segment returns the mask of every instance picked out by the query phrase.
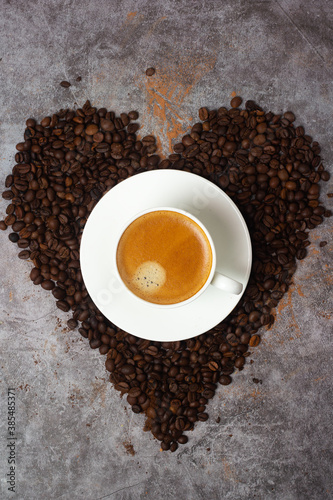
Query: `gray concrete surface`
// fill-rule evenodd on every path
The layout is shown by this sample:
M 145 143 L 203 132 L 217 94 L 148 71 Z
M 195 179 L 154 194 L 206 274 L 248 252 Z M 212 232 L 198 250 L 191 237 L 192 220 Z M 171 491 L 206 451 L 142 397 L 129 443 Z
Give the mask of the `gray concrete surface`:
M 252 356 L 253 363 L 235 376 L 233 385 L 221 388 L 209 407 L 210 420 L 197 425 L 188 442 L 175 453 L 161 453 L 151 434 L 142 432 L 144 417 L 133 414 L 108 381 L 103 358 L 66 325 L 67 315 L 57 310 L 52 296 L 29 282 L 30 264 L 16 258 L 16 246 L 9 243 L 6 233 L 0 233 L 1 374 L 0 441 L 1 498 L 44 500 L 52 499 L 117 500 L 137 499 L 224 500 L 321 500 L 333 498 L 332 407 L 332 248 L 332 223 L 328 220 L 312 233 L 309 255 L 298 267 L 293 286 L 276 313 L 276 321 Z M 306 131 L 320 142 L 326 167 L 333 173 L 332 150 L 332 29 L 333 5 L 329 0 L 221 1 L 70 0 L 0 1 L 0 135 L 1 139 L 0 178 L 2 185 L 14 162 L 15 144 L 21 140 L 25 119 L 31 116 L 40 119 L 53 110 L 84 103 L 85 98 L 119 112 L 138 109 L 144 133 L 151 132 L 157 135 L 165 154 L 172 140 L 186 131 L 200 106 L 215 107 L 228 104 L 233 91 L 275 112 L 294 110 L 298 124 L 306 124 Z M 16 493 L 8 492 L 7 387 L 16 389 Z M 333 200 L 325 195 L 332 190 L 332 180 L 323 187 L 322 198 L 332 210 Z M 156 76 L 149 81 L 144 73 L 148 66 L 156 67 Z M 58 83 L 65 79 L 74 84 L 65 90 Z M 321 240 L 329 241 L 325 248 L 318 247 Z M 3 215 L 6 204 L 0 200 L 0 211 Z M 262 380 L 262 384 L 253 384 L 253 377 Z

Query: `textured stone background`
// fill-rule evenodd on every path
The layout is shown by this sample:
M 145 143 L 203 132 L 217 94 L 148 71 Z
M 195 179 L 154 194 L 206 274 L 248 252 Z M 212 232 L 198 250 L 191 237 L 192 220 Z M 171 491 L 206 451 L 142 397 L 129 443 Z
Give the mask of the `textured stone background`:
M 67 315 L 57 310 L 52 295 L 29 282 L 30 263 L 16 259 L 17 247 L 9 242 L 6 233 L 0 233 L 0 322 L 1 342 L 0 473 L 2 498 L 42 500 L 54 499 L 113 500 L 139 499 L 224 500 L 320 500 L 333 498 L 332 457 L 332 253 L 332 218 L 311 233 L 312 244 L 307 258 L 299 265 L 292 288 L 280 305 L 273 328 L 263 333 L 263 340 L 242 372 L 235 375 L 233 385 L 221 388 L 209 407 L 210 420 L 197 425 L 187 444 L 174 453 L 161 453 L 151 434 L 142 432 L 144 417 L 133 414 L 109 383 L 103 357 L 90 349 L 78 333 L 66 329 Z M 321 143 L 326 168 L 332 172 L 332 54 L 333 4 L 329 0 L 227 1 L 64 0 L 0 1 L 0 139 L 0 178 L 1 186 L 14 163 L 15 144 L 21 141 L 25 120 L 31 116 L 39 119 L 60 108 L 83 104 L 88 97 L 94 105 L 108 107 L 118 112 L 138 109 L 144 133 L 155 133 L 165 154 L 173 140 L 185 133 L 201 105 L 214 108 L 228 103 L 233 92 L 260 103 L 265 109 L 279 112 L 291 109 L 297 114 L 297 124 L 306 124 L 306 131 Z M 7 491 L 6 402 L 8 386 L 16 388 L 17 420 L 17 469 L 16 494 Z M 332 181 L 324 185 L 321 197 L 332 210 L 333 200 L 325 195 L 332 190 Z M 147 79 L 145 69 L 150 66 L 157 68 L 155 77 Z M 63 79 L 73 82 L 69 90 L 58 86 Z M 6 204 L 0 199 L 0 214 L 4 213 Z M 323 249 L 318 246 L 321 240 L 329 241 Z M 262 380 L 262 384 L 253 384 L 252 377 Z

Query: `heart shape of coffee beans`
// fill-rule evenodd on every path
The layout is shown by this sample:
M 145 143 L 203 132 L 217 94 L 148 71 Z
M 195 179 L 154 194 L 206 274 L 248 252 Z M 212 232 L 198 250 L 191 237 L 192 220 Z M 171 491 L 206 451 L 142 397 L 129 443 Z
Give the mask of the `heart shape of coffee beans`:
M 39 125 L 34 119 L 27 119 L 24 141 L 16 145 L 15 167 L 5 180 L 6 189 L 1 196 L 9 201 L 6 218 L 0 222 L 0 229 L 13 228 L 8 238 L 19 246 L 19 258 L 31 260 L 34 265 L 30 275 L 32 282 L 53 293 L 58 308 L 65 312 L 73 311 L 68 326 L 87 338 L 90 346 L 106 356 L 106 368 L 116 389 L 125 394 L 134 413 L 144 412 L 147 417 L 146 426 L 161 443 L 161 449 L 174 451 L 189 440 L 185 432 L 193 429 L 196 422 L 208 420 L 207 404 L 214 396 L 218 384 L 227 385 L 232 381 L 231 375 L 244 367 L 250 349 L 260 343 L 259 328 L 273 324 L 272 310 L 288 289 L 298 260 L 306 258 L 309 232 L 332 214 L 319 203 L 320 181 L 328 181 L 329 175 L 321 163 L 319 144 L 306 134 L 302 126 L 294 127 L 295 115 L 289 111 L 281 115 L 265 112 L 252 101 L 246 101 L 245 109 L 241 109 L 241 97 L 233 97 L 230 110 L 225 107 L 210 111 L 205 108 L 199 110 L 199 120 L 174 148 L 174 153 L 162 160 L 156 153 L 155 138 L 150 135 L 137 140 L 137 112 L 121 113 L 118 118 L 114 112 L 95 108 L 87 101 L 84 106 L 76 111 L 65 109 L 43 119 Z M 238 305 L 224 321 L 213 329 L 195 338 L 179 342 L 154 342 L 138 338 L 119 329 L 103 316 L 89 297 L 82 279 L 79 257 L 80 238 L 88 216 L 100 198 L 119 182 L 140 172 L 168 168 L 183 170 L 203 176 L 221 187 L 239 207 L 248 225 L 253 245 L 253 266 L 248 286 Z

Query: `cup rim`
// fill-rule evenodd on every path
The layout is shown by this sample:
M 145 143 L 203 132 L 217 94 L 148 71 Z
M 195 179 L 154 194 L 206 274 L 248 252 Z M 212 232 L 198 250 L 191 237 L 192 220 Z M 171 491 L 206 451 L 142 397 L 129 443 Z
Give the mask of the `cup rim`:
M 209 286 L 214 276 L 216 268 L 216 252 L 213 240 L 208 230 L 202 222 L 197 217 L 182 209 L 162 206 L 163 207 L 155 207 L 148 209 L 146 209 L 136 214 L 127 221 L 122 228 L 117 239 L 117 245 L 116 243 L 113 259 L 117 278 L 129 294 L 141 302 L 156 309 L 162 309 L 164 310 L 184 306 L 198 298 Z M 199 226 L 204 232 L 210 244 L 212 255 L 212 263 L 210 273 L 203 286 L 194 295 L 183 301 L 172 304 L 159 304 L 147 301 L 133 293 L 125 284 L 120 275 L 117 264 L 117 252 L 120 239 L 124 232 L 130 224 L 143 215 L 158 211 L 172 211 L 186 216 L 199 225 Z

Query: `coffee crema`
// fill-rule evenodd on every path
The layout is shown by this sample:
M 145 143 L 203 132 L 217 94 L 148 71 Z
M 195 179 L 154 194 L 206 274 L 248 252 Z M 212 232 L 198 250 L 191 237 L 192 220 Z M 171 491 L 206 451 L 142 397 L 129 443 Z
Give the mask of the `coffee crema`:
M 123 281 L 130 291 L 145 301 L 162 305 L 176 304 L 192 297 L 204 286 L 211 272 L 213 256 L 210 243 L 205 233 L 197 223 L 185 215 L 169 210 L 156 210 L 143 215 L 134 220 L 124 231 L 118 243 L 116 259 L 119 273 Z

